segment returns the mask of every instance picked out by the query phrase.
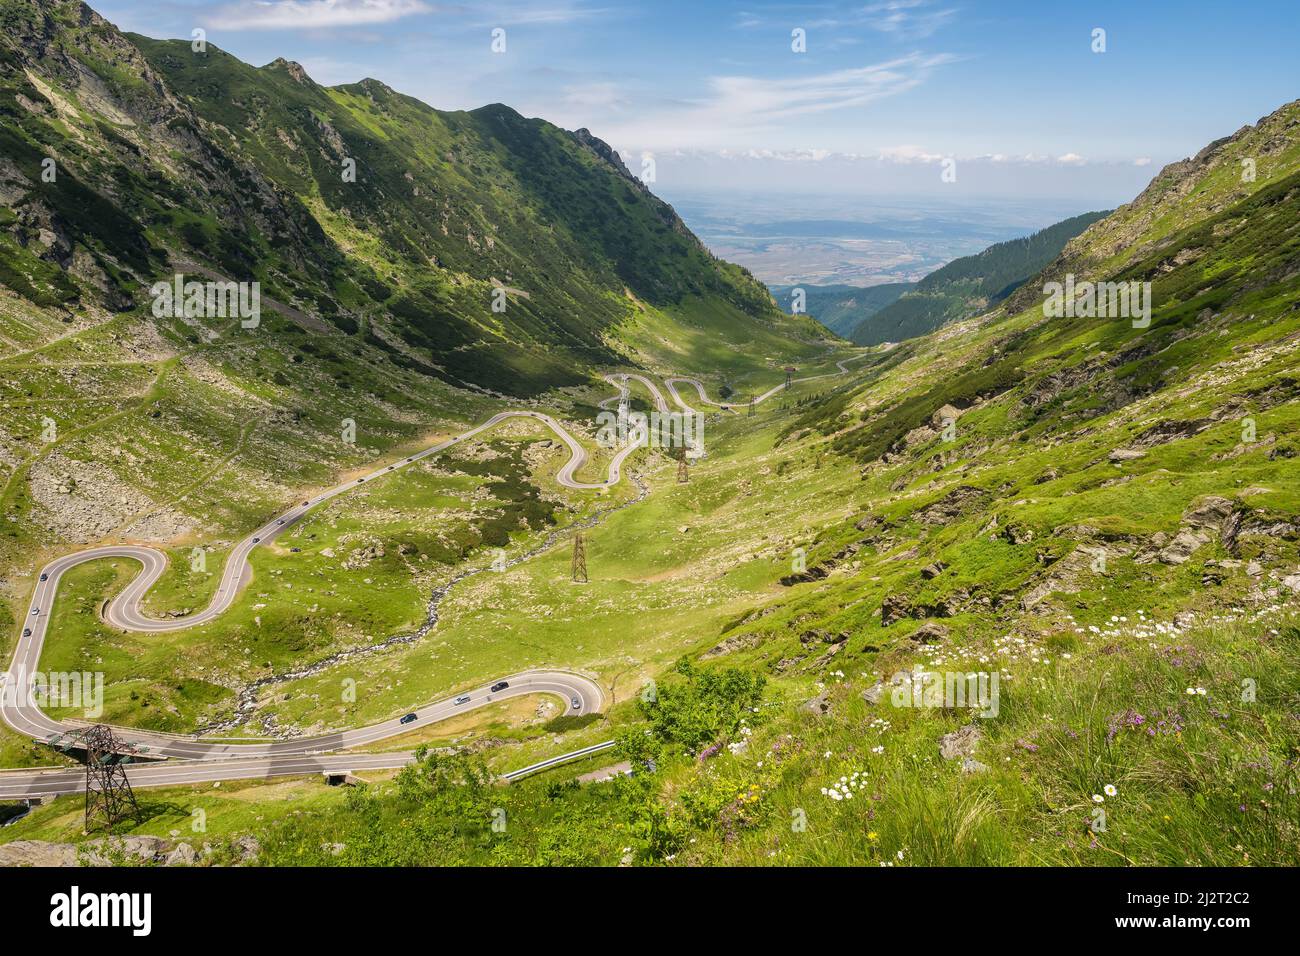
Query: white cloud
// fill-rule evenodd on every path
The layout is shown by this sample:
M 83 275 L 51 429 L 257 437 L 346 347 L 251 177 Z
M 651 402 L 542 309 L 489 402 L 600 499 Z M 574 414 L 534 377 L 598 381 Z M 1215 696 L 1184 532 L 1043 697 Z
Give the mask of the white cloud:
M 796 78 L 775 78 L 744 76 L 718 76 L 708 79 L 706 97 L 682 105 L 646 112 L 635 119 L 602 127 L 613 141 L 663 148 L 720 148 L 741 149 L 758 139 L 770 139 L 773 132 L 788 132 L 813 115 L 863 106 L 884 98 L 899 95 L 923 83 L 935 68 L 956 59 L 946 54 L 912 54 L 882 63 Z
M 865 28 L 885 34 L 899 41 L 909 41 L 927 38 L 955 18 L 957 9 L 935 9 L 931 0 L 883 0 L 863 6 L 854 5 L 850 8 L 818 5 L 809 9 L 826 10 L 824 14 L 812 18 L 792 19 L 787 11 L 781 8 L 761 15 L 748 11 L 740 11 L 735 26 L 739 29 L 787 29 L 796 24 L 808 30 L 810 42 L 821 48 L 831 48 L 849 43 L 861 42 L 856 38 L 848 38 L 830 32 Z
M 936 162 L 943 158 L 942 154 L 928 152 L 921 147 L 911 144 L 880 148 L 878 154 L 880 159 L 900 163 L 929 163 Z
M 319 29 L 388 23 L 411 15 L 429 11 L 431 7 L 422 0 L 242 0 L 217 9 L 206 23 L 215 28 L 233 30 Z
M 873 152 L 847 152 L 817 148 L 776 150 L 756 148 L 742 149 L 698 149 L 676 150 L 673 155 L 698 158 L 711 157 L 726 160 L 758 160 L 830 162 L 855 164 L 932 165 L 949 158 L 964 164 L 1009 167 L 1069 167 L 1130 165 L 1127 161 L 1090 161 L 1077 154 L 1069 153 L 1056 157 L 1030 152 L 1026 154 L 937 152 L 914 143 L 876 148 Z
M 928 0 L 887 0 L 869 5 L 862 10 L 866 24 L 877 31 L 908 40 L 925 38 L 931 35 L 953 18 L 955 9 L 931 9 Z
M 495 11 L 493 23 L 497 25 L 508 26 L 523 24 L 546 24 L 567 23 L 582 19 L 602 16 L 611 12 L 609 9 L 588 7 L 575 3 L 571 4 L 559 4 L 543 7 L 514 6 Z
M 1134 160 L 1134 165 L 1140 167 L 1148 166 L 1152 163 L 1152 159 L 1149 157 L 1140 157 Z

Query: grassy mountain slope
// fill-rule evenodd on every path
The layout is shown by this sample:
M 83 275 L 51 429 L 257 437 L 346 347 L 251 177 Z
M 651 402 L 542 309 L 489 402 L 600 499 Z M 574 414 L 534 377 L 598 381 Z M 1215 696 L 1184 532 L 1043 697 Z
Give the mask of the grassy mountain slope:
M 268 687 L 255 710 L 262 727 L 287 733 L 361 724 L 524 666 L 570 666 L 597 676 L 613 697 L 608 714 L 567 721 L 539 700 L 385 742 L 382 746 L 447 745 L 410 770 L 343 793 L 310 783 L 182 788 L 151 795 L 140 831 L 164 835 L 205 807 L 215 863 L 239 859 L 238 836 L 256 834 L 262 863 L 331 863 L 1274 864 L 1296 865 L 1300 687 L 1295 591 L 1300 588 L 1300 374 L 1300 172 L 1289 166 L 1300 136 L 1291 103 L 1116 213 L 1128 227 L 1116 242 L 1110 218 L 1093 225 L 997 309 L 892 347 L 873 348 L 852 376 L 800 383 L 749 415 L 717 415 L 707 423 L 708 454 L 683 485 L 663 455 L 642 462 L 649 496 L 629 505 L 630 487 L 598 499 L 563 492 L 549 480 L 562 453 L 523 424 L 421 471 L 368 485 L 359 499 L 297 526 L 289 549 L 258 556 L 256 593 L 219 627 L 178 642 L 123 638 L 92 613 L 125 566 L 80 568 L 58 618 L 50 666 L 94 660 L 109 673 L 111 717 L 174 730 L 228 710 L 238 682 L 374 642 L 418 617 L 422 598 L 504 532 L 512 558 L 540 545 L 548 529 L 626 503 L 586 530 L 590 584 L 569 581 L 565 541 L 498 574 L 481 574 L 452 588 L 428 637 Z M 196 517 L 194 537 L 218 545 L 289 492 L 497 405 L 411 368 L 390 375 L 385 353 L 340 327 L 310 335 L 281 314 L 270 342 L 200 324 L 158 328 L 106 310 L 63 313 L 16 295 L 1 299 L 8 473 L 3 544 L 30 564 L 59 513 L 49 503 L 101 478 L 81 461 L 152 494 L 141 513 Z M 710 331 L 774 330 L 723 296 L 692 292 L 661 308 L 633 292 L 632 312 L 610 328 L 667 364 L 681 347 L 748 390 L 790 355 L 808 372 L 833 370 L 834 359 L 788 338 L 785 353 L 735 351 Z M 1123 318 L 1047 318 L 1041 284 L 1064 269 L 1083 279 L 1152 281 L 1154 310 L 1146 329 Z M 984 720 L 963 708 L 897 706 L 891 676 L 917 668 L 1000 675 L 999 713 Z M 584 785 L 576 776 L 615 761 L 610 756 L 503 790 L 488 786 L 481 763 L 497 771 L 614 736 L 635 776 Z M 79 840 L 76 800 L 61 799 L 0 834 Z M 159 609 L 203 597 L 178 545 Z M 357 407 L 374 452 L 329 443 L 339 408 Z M 573 388 L 544 403 L 580 420 L 608 390 Z M 55 407 L 77 425 L 50 445 L 37 436 L 39 416 Z M 1274 158 L 1240 186 L 1226 177 L 1242 149 Z M 87 230 L 85 273 L 114 263 Z M 181 468 L 191 449 L 207 455 L 200 470 Z M 507 809 L 506 832 L 491 829 L 494 808 Z M 339 698 L 340 681 L 356 680 L 356 699 Z
M 496 105 L 469 113 L 441 113 L 370 80 L 327 91 L 284 60 L 257 70 L 212 47 L 196 53 L 189 44 L 123 36 L 79 2 L 8 0 L 3 5 L 4 154 L 8 157 L 7 285 L 39 306 L 93 300 L 117 312 L 140 306 L 146 287 L 171 268 L 193 262 L 239 281 L 261 281 L 266 293 L 386 355 L 389 361 L 450 382 L 524 394 L 582 381 L 592 368 L 621 360 L 615 329 L 638 308 L 675 308 L 716 303 L 768 330 L 798 331 L 774 309 L 764 289 L 742 270 L 714 260 L 668 207 L 630 176 L 609 148 L 583 130 L 572 134 Z M 43 189 L 37 176 L 46 155 L 60 163 L 60 189 Z M 505 289 L 504 309 L 492 309 L 497 288 Z
M 933 331 L 948 323 L 965 318 L 998 304 L 1027 279 L 1036 274 L 1057 257 L 1067 242 L 1107 214 L 1099 211 L 1070 218 L 1026 237 L 996 244 L 976 255 L 958 258 L 925 277 L 891 305 L 864 319 L 850 331 L 849 337 L 858 344 L 869 345 L 900 341 Z
M 330 486 L 352 470 L 400 455 L 520 403 L 519 396 L 566 419 L 575 434 L 594 434 L 595 403 L 611 392 L 595 373 L 641 364 L 775 385 L 779 364 L 809 360 L 825 350 L 824 332 L 809 320 L 784 318 L 747 273 L 708 255 L 671 210 L 628 176 L 601 141 L 491 106 L 471 113 L 440 113 L 371 82 L 327 91 L 285 62 L 254 69 L 218 51 L 125 36 L 79 2 L 0 0 L 0 623 L 6 655 L 38 569 L 48 558 L 98 542 L 132 540 L 164 546 L 173 560 L 156 596 L 156 612 L 180 611 L 208 598 L 230 543 L 308 489 Z M 220 628 L 184 639 L 134 644 L 83 614 L 132 568 L 124 562 L 81 568 L 68 601 L 67 648 L 52 648 L 50 661 L 99 661 L 123 682 L 111 693 L 115 710 L 154 726 L 186 729 L 229 707 L 238 689 L 259 675 L 378 642 L 423 623 L 429 590 L 493 547 L 524 549 L 550 530 L 635 495 L 626 485 L 602 496 L 570 494 L 548 483 L 560 456 L 543 433 L 501 433 L 490 463 L 435 464 L 382 498 L 323 517 L 310 560 L 268 554 L 257 579 L 286 598 L 274 615 L 254 609 L 256 594 Z M 209 316 L 153 317 L 149 287 L 174 273 L 261 282 L 264 314 L 257 329 Z M 357 552 L 359 562 L 382 550 L 383 581 L 346 573 L 323 595 L 319 579 Z M 2 731 L 0 765 L 47 760 L 50 754 Z M 193 548 L 207 550 L 207 571 L 189 571 Z M 357 181 L 343 182 L 343 157 L 357 158 Z M 505 312 L 490 309 L 497 284 L 505 289 Z
M 563 548 L 457 593 L 445 612 L 444 653 L 488 633 L 517 657 L 522 632 L 546 659 L 593 667 L 616 693 L 610 714 L 575 727 L 538 718 L 522 727 L 497 719 L 426 740 L 471 750 L 430 756 L 421 766 L 338 798 L 315 795 L 254 825 L 239 808 L 262 784 L 223 796 L 214 841 L 254 831 L 265 863 L 445 862 L 838 864 L 1295 864 L 1300 636 L 1294 600 L 1300 585 L 1300 473 L 1297 468 L 1300 230 L 1300 174 L 1262 180 L 1225 207 L 1186 215 L 1175 233 L 1136 235 L 1119 263 L 1078 277 L 1152 280 L 1153 322 L 1138 330 L 1127 319 L 1047 319 L 1040 303 L 1000 310 L 873 354 L 860 377 L 803 384 L 754 417 L 721 418 L 689 485 L 674 484 L 669 462 L 647 473 L 657 492 L 589 534 L 590 586 L 563 583 Z M 610 757 L 498 792 L 485 789 L 476 751 L 496 770 L 614 735 L 637 774 L 600 784 L 575 779 Z M 915 668 L 1000 675 L 999 713 L 984 720 L 963 708 L 897 706 L 891 676 Z M 378 662 L 367 678 L 422 699 L 426 664 L 416 650 Z M 271 709 L 304 719 L 343 672 L 315 676 Z M 35 813 L 25 832 L 66 840 L 77 827 L 72 800 Z M 218 806 L 209 794 L 178 789 L 141 831 L 163 833 L 190 804 Z M 467 686 L 479 666 L 466 656 L 450 663 Z M 507 808 L 507 832 L 491 831 L 491 808 Z
M 848 338 L 856 327 L 896 301 L 902 295 L 915 287 L 915 283 L 903 282 L 864 287 L 844 285 L 802 286 L 806 294 L 806 313 L 841 337 Z M 791 307 L 791 296 L 796 286 L 772 286 L 771 291 L 778 304 L 789 313 Z

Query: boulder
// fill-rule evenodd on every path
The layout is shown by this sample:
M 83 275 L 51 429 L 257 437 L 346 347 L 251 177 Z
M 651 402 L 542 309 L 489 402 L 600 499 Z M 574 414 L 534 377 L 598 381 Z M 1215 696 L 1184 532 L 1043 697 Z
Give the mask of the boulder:
M 973 724 L 969 724 L 956 731 L 944 735 L 940 738 L 939 745 L 940 753 L 944 760 L 972 757 L 982 734 L 979 728 Z
M 177 845 L 165 858 L 164 862 L 164 866 L 193 865 L 196 859 L 196 852 L 190 844 L 182 842 Z
M 963 412 L 950 404 L 945 404 L 935 411 L 932 415 L 930 421 L 931 425 L 936 428 L 943 428 L 950 421 L 956 421 Z
M 826 690 L 805 704 L 803 708 L 817 716 L 823 716 L 829 713 L 831 709 L 831 704 L 829 698 L 829 690 Z
M 1145 452 L 1137 449 L 1122 448 L 1111 451 L 1108 456 L 1108 460 L 1113 463 L 1120 463 L 1139 459 L 1145 456 Z
M 931 644 L 946 639 L 949 635 L 949 629 L 945 625 L 928 620 L 908 636 L 915 642 L 925 644 Z
M 1031 529 L 1017 525 L 1008 525 L 1003 532 L 1005 538 L 1014 545 L 1019 545 L 1028 543 L 1032 541 L 1034 537 L 1034 533 Z
M 921 575 L 924 579 L 929 580 L 933 579 L 943 572 L 946 566 L 943 562 L 937 561 L 921 569 Z
M 1179 565 L 1186 562 L 1196 550 L 1208 542 L 1207 536 L 1185 530 L 1179 532 L 1170 543 L 1159 552 L 1158 558 L 1162 563 L 1170 565 Z
M 244 836 L 237 839 L 236 846 L 238 847 L 241 861 L 248 862 L 257 857 L 260 852 L 260 845 L 257 839 L 251 836 Z

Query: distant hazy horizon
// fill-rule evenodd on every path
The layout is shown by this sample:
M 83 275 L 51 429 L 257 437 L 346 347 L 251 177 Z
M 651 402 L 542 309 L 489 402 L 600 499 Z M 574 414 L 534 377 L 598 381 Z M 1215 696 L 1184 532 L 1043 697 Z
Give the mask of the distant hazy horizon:
M 1028 235 L 1071 216 L 1107 208 L 1076 200 L 941 196 L 882 196 L 657 188 L 656 192 L 676 209 L 678 213 L 714 254 L 744 266 L 770 287 L 795 284 L 869 286 L 894 282 L 914 282 L 957 257 L 976 253 L 996 243 Z

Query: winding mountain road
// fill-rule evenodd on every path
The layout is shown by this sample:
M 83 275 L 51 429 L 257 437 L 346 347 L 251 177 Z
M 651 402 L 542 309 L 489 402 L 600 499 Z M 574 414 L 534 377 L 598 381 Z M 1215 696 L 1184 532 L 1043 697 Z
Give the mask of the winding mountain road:
M 153 633 L 177 631 L 213 621 L 230 608 L 253 574 L 249 558 L 254 550 L 269 543 L 321 505 L 365 483 L 400 470 L 472 438 L 511 418 L 532 418 L 545 424 L 569 449 L 570 457 L 555 475 L 559 485 L 580 490 L 608 488 L 621 481 L 623 460 L 642 445 L 629 443 L 610 459 L 605 481 L 583 482 L 574 477 L 590 458 L 584 448 L 554 417 L 536 411 L 507 411 L 495 415 L 483 423 L 392 464 L 303 500 L 241 540 L 229 554 L 210 606 L 189 616 L 164 620 L 147 616 L 140 603 L 166 570 L 167 556 L 155 547 L 114 545 L 92 548 L 57 558 L 42 569 L 9 671 L 0 675 L 0 715 L 11 728 L 37 741 L 54 745 L 68 742 L 86 724 L 53 719 L 42 710 L 31 693 L 60 580 L 67 571 L 83 563 L 108 558 L 125 558 L 140 562 L 142 570 L 106 607 L 105 620 L 122 630 Z M 599 685 L 584 676 L 560 671 L 534 670 L 506 677 L 509 688 L 493 694 L 487 685 L 419 708 L 407 724 L 395 718 L 359 728 L 318 736 L 265 741 L 229 742 L 114 726 L 115 733 L 125 748 L 147 758 L 174 758 L 188 762 L 180 769 L 141 768 L 132 775 L 144 781 L 184 782 L 312 771 L 339 762 L 354 767 L 401 765 L 375 762 L 409 755 L 354 755 L 325 759 L 321 755 L 390 738 L 511 697 L 540 693 L 562 698 L 566 713 L 574 716 L 599 711 L 605 702 Z M 653 380 L 633 372 L 604 376 L 620 393 L 614 397 L 625 410 L 631 380 L 646 387 L 660 412 L 669 412 L 668 402 Z M 676 382 L 694 386 L 702 403 L 724 408 L 726 404 L 711 400 L 699 379 L 676 377 L 664 381 L 676 404 L 689 413 L 696 411 L 677 393 Z M 39 773 L 0 773 L 0 798 L 33 782 Z M 785 389 L 782 383 L 754 400 L 760 402 Z M 839 374 L 848 373 L 845 363 L 864 355 L 838 362 Z

